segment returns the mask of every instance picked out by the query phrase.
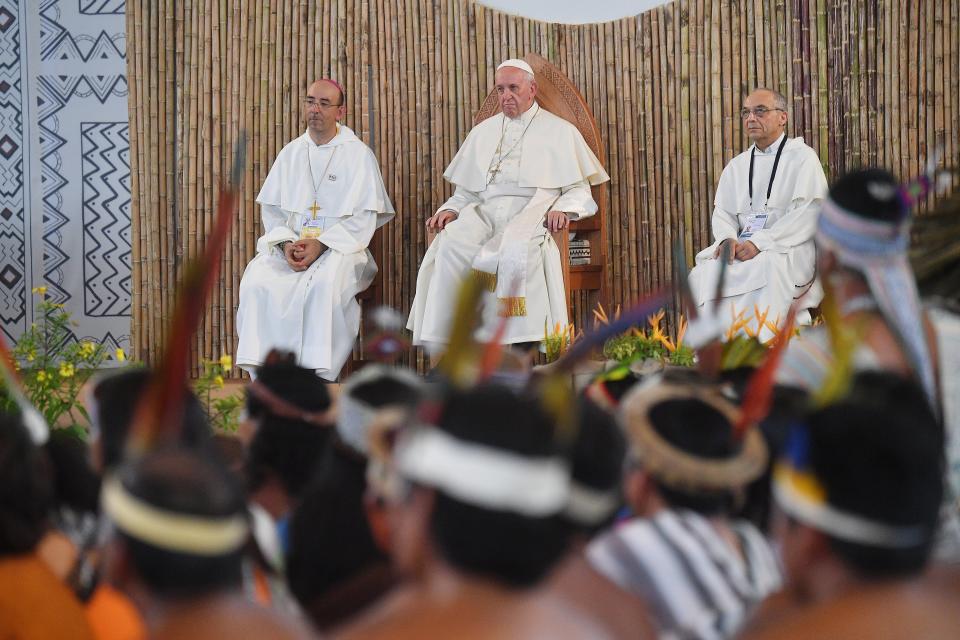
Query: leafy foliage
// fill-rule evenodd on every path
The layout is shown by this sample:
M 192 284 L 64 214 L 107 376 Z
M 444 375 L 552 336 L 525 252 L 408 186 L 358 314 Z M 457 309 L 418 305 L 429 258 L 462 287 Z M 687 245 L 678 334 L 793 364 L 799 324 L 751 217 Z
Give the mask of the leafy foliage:
M 203 374 L 194 382 L 194 391 L 200 399 L 207 414 L 208 422 L 213 429 L 231 433 L 237 430 L 241 410 L 244 404 L 244 396 L 242 391 L 227 395 L 215 395 L 216 390 L 221 390 L 225 387 L 224 374 L 228 373 L 232 366 L 231 356 L 224 355 L 218 360 L 206 360 L 202 362 Z
M 112 355 L 104 345 L 88 341 L 76 341 L 72 329 L 75 325 L 64 306 L 46 299 L 46 287 L 36 287 L 32 293 L 42 298 L 37 307 L 39 318 L 20 337 L 12 353 L 14 365 L 20 372 L 26 395 L 51 426 L 55 425 L 63 419 L 73 425 L 89 427 L 91 419 L 79 399 L 79 391 L 101 365 L 112 356 L 119 361 L 125 360 L 125 355 L 120 348 Z M 4 391 L 0 404 L 5 411 L 16 411 L 14 400 Z

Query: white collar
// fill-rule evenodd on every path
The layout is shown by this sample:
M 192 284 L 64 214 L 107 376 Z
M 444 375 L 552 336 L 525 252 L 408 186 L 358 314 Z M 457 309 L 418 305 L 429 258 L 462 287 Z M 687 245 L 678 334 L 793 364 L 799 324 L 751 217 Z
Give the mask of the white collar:
M 785 131 L 772 143 L 764 150 L 760 150 L 754 142 L 754 146 L 757 155 L 774 155 L 776 152 L 782 139 L 785 137 Z
M 540 110 L 539 104 L 535 101 L 530 107 L 516 118 L 512 119 L 504 115 L 505 119 L 509 122 L 515 123 L 519 123 L 526 126 Z
M 335 135 L 328 141 L 322 144 L 316 144 L 310 135 L 309 128 L 304 131 L 303 137 L 306 141 L 309 148 L 318 149 L 329 146 L 339 142 L 338 138 L 340 137 L 344 130 L 344 126 L 338 123 Z

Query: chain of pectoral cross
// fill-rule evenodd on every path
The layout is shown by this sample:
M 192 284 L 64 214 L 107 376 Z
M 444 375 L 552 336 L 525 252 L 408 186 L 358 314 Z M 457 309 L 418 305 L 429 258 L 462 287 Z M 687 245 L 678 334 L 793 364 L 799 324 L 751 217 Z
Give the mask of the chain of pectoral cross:
M 493 181 L 496 175 L 500 172 L 502 164 L 506 157 L 515 150 L 522 140 L 533 121 L 538 114 L 540 109 L 539 104 L 537 104 L 537 112 L 531 118 L 521 133 L 517 140 L 506 153 L 502 153 L 502 147 L 505 134 L 506 115 L 502 123 L 501 134 L 496 151 L 497 157 L 496 166 L 493 166 L 493 160 L 491 160 L 491 168 L 488 169 L 488 183 Z
M 307 209 L 311 212 L 314 221 L 317 217 L 317 212 L 322 208 L 318 204 L 318 196 L 319 186 L 316 182 L 312 169 L 312 162 L 310 156 L 310 149 L 308 146 L 308 170 L 310 175 L 311 183 L 314 188 L 314 196 L 313 205 Z M 324 176 L 326 175 L 331 163 L 337 147 L 334 147 L 320 177 L 320 184 L 322 184 Z

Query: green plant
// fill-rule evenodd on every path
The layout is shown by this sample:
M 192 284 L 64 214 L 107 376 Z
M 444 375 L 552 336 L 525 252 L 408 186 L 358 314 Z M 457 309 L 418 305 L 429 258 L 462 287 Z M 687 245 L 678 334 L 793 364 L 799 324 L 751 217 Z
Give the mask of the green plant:
M 641 332 L 630 332 L 613 337 L 604 344 L 603 353 L 606 358 L 628 364 L 633 362 L 649 359 L 664 359 L 668 350 L 658 341 L 650 338 Z
M 108 350 L 104 345 L 88 341 L 76 341 L 72 329 L 76 325 L 63 305 L 46 300 L 46 287 L 37 287 L 31 291 L 42 299 L 37 306 L 38 318 L 19 338 L 12 352 L 15 367 L 19 370 L 27 398 L 32 402 L 52 427 L 65 420 L 72 425 L 90 427 L 90 418 L 78 397 L 81 388 L 109 356 Z M 0 405 L 5 410 L 14 410 L 14 400 L 4 391 Z M 113 357 L 120 362 L 126 360 L 123 351 L 119 348 Z
M 232 368 L 232 357 L 224 354 L 219 360 L 202 360 L 203 374 L 194 382 L 194 390 L 204 406 L 210 426 L 216 430 L 232 433 L 237 431 L 240 412 L 244 404 L 244 394 L 240 392 L 215 397 L 214 392 L 224 389 L 225 384 L 223 375 Z
M 576 341 L 575 329 L 572 324 L 561 326 L 559 322 L 555 325 L 553 333 L 548 333 L 545 322 L 545 331 L 544 344 L 546 359 L 548 363 L 558 360 L 572 345 Z

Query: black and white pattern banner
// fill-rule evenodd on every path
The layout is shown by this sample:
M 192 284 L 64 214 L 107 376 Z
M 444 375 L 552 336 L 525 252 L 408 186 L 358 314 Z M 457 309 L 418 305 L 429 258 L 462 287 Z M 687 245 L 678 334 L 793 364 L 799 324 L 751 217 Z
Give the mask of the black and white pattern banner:
M 33 322 L 37 297 L 30 294 L 34 287 L 45 286 L 48 300 L 64 304 L 76 323 L 75 339 L 102 341 L 112 354 L 116 347 L 129 348 L 131 296 L 131 252 L 129 138 L 125 46 L 124 0 L 0 0 L 0 322 L 8 339 L 15 340 Z

